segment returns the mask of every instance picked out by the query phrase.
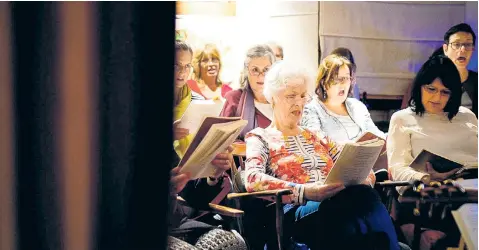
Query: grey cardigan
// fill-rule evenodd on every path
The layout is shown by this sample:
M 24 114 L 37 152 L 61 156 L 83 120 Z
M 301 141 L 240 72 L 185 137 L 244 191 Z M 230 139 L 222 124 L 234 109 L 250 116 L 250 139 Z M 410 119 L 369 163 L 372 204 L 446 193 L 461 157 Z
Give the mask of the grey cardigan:
M 338 119 L 335 119 L 321 102 L 317 96 L 315 96 L 312 101 L 305 106 L 301 126 L 302 126 L 314 131 L 322 131 L 327 136 L 334 141 L 342 142 L 350 140 L 353 141 L 359 138 L 347 138 L 347 134 L 343 126 L 339 123 Z M 370 132 L 385 140 L 386 134 L 377 128 L 372 119 L 368 110 L 364 104 L 355 98 L 347 98 L 345 102 L 347 111 L 352 120 L 358 125 L 361 130 L 359 136 L 366 132 Z

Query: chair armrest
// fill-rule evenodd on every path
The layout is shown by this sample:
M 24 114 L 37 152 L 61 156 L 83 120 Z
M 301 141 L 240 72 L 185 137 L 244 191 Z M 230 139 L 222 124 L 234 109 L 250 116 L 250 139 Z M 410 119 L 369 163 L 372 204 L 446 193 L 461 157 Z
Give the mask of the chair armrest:
M 237 209 L 232 208 L 220 205 L 209 203 L 209 207 L 212 211 L 221 215 L 227 216 L 231 217 L 236 218 L 242 217 L 244 215 L 244 211 Z
M 228 199 L 232 199 L 244 197 L 261 197 L 276 196 L 289 195 L 293 193 L 293 191 L 289 189 L 280 189 L 276 190 L 270 190 L 254 192 L 240 193 L 231 193 L 227 195 L 227 197 Z
M 202 209 L 199 211 L 204 212 L 213 212 L 221 215 L 226 216 L 237 218 L 241 217 L 244 215 L 244 211 L 224 206 L 211 203 L 208 204 L 210 210 L 206 210 Z M 189 205 L 181 196 L 177 196 L 177 203 L 183 206 L 189 206 Z
M 412 185 L 415 183 L 412 181 L 393 181 L 387 180 L 387 181 L 375 183 L 375 185 L 377 185 L 381 187 L 394 187 L 405 186 Z

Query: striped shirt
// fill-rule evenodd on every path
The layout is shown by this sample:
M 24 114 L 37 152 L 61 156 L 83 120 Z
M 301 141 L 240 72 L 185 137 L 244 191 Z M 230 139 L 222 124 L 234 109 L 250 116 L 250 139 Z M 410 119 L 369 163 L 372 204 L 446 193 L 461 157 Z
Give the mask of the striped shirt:
M 312 132 L 308 130 L 303 130 L 299 135 L 293 136 L 283 136 L 281 132 L 274 128 L 269 127 L 265 129 L 261 128 L 256 128 L 246 135 L 246 151 L 245 178 L 244 182 L 248 191 L 259 191 L 281 189 L 287 188 L 292 190 L 293 192 L 289 199 L 285 199 L 285 203 L 301 204 L 305 204 L 304 193 L 304 184 L 316 182 L 323 183 L 333 165 L 338 155 L 339 151 L 335 143 L 323 136 Z

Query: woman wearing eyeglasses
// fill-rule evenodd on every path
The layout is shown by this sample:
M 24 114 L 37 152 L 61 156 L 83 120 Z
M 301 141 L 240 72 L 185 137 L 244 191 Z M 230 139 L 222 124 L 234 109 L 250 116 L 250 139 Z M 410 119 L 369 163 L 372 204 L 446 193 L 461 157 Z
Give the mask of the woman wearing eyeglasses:
M 409 107 L 392 114 L 387 142 L 389 165 L 393 179 L 402 181 L 417 180 L 427 181 L 432 180 L 443 180 L 453 173 L 437 173 L 431 167 L 427 174 L 419 172 L 409 167 L 409 165 L 420 151 L 424 149 L 444 156 L 449 159 L 461 162 L 477 162 L 477 120 L 472 112 L 461 105 L 461 97 L 462 93 L 459 74 L 454 64 L 449 58 L 442 56 L 435 56 L 430 59 L 422 66 L 414 80 Z
M 220 54 L 218 48 L 212 44 L 207 44 L 204 48 L 197 52 L 193 60 L 193 64 L 194 80 L 189 80 L 187 83 L 189 87 L 192 91 L 197 93 L 206 99 L 220 99 L 224 97 L 226 93 L 232 90 L 231 87 L 221 81 L 220 77 L 220 73 L 222 65 Z
M 249 192 L 282 189 L 290 189 L 294 193 L 283 197 L 284 229 L 285 238 L 306 244 L 311 249 L 399 249 L 396 235 L 387 211 L 372 188 L 367 185 L 356 185 L 345 187 L 343 183 L 325 184 L 325 180 L 340 152 L 335 143 L 321 133 L 316 133 L 299 126 L 305 104 L 311 100 L 309 94 L 313 88 L 309 73 L 290 61 L 282 61 L 274 64 L 265 77 L 264 93 L 268 101 L 272 104 L 274 117 L 271 125 L 266 128 L 255 128 L 246 135 L 246 166 L 244 179 L 246 188 Z M 377 236 L 366 237 L 372 231 L 377 232 Z M 369 178 L 362 183 L 371 184 Z M 340 235 L 346 240 L 337 240 Z M 361 225 L 366 225 L 363 230 Z M 365 246 L 366 241 L 369 246 Z
M 461 106 L 461 78 L 454 63 L 449 58 L 442 56 L 435 56 L 430 59 L 421 67 L 414 80 L 409 107 L 392 114 L 387 141 L 387 150 L 390 172 L 394 181 L 402 181 L 421 180 L 427 184 L 431 181 L 442 181 L 455 173 L 458 169 L 443 173 L 437 172 L 429 162 L 426 166 L 426 172 L 420 172 L 410 167 L 411 162 L 423 149 L 433 152 L 451 160 L 461 162 L 477 162 L 478 143 L 477 130 L 477 119 L 471 110 Z M 424 227 L 442 230 L 442 232 L 428 230 L 422 237 L 420 249 L 430 249 L 433 245 L 435 249 L 446 249 L 437 247 L 443 244 L 451 246 L 456 245 L 459 239 L 453 220 L 450 225 L 446 219 Z M 412 210 L 401 208 L 397 220 L 399 224 L 411 223 L 413 215 Z M 401 226 L 408 240 L 412 241 L 413 224 Z M 443 231 L 449 236 L 445 239 Z M 404 189 L 398 189 L 402 195 Z
M 365 132 L 370 132 L 385 140 L 386 135 L 375 125 L 370 116 L 369 112 L 364 104 L 355 98 L 348 98 L 353 89 L 351 85 L 352 79 L 353 65 L 345 58 L 333 54 L 328 56 L 322 61 L 318 71 L 316 83 L 316 95 L 311 102 L 306 105 L 304 111 L 304 115 L 300 125 L 315 131 L 321 131 L 338 144 L 342 144 L 356 140 Z
M 269 46 L 264 44 L 252 46 L 247 52 L 244 64 L 244 68 L 240 78 L 241 89 L 228 92 L 225 97 L 226 100 L 220 116 L 229 117 L 241 117 L 249 122 L 240 135 L 240 139 L 244 139 L 246 133 L 257 127 L 265 128 L 270 125 L 273 115 L 272 107 L 266 99 L 263 93 L 264 78 L 266 73 L 275 61 L 275 55 Z

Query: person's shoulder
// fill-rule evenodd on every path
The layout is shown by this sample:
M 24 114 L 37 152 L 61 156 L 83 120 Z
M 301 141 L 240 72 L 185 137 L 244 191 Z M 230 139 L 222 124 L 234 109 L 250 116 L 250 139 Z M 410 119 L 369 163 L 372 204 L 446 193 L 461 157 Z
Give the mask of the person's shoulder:
M 197 86 L 197 84 L 196 80 L 192 79 L 190 79 L 186 81 L 186 84 L 189 86 L 187 87 L 193 88 Z
M 369 113 L 369 111 L 365 104 L 356 98 L 348 97 L 346 100 L 346 104 L 350 109 L 353 112 L 358 112 L 358 111 L 362 113 Z
M 364 104 L 364 103 L 357 99 L 353 97 L 348 97 L 346 100 L 346 104 L 354 107 L 359 107 L 367 109 L 367 108 Z
M 391 117 L 391 121 L 401 119 L 405 119 L 410 118 L 414 116 L 415 116 L 415 112 L 409 107 L 406 108 L 395 112 L 394 112 L 392 116 Z
M 321 103 L 319 102 L 321 102 L 317 96 L 318 95 L 316 95 L 312 97 L 311 101 L 306 104 L 304 108 L 306 109 L 304 110 L 314 110 L 318 112 L 321 110 L 321 106 L 320 108 Z
M 233 91 L 233 89 L 231 85 L 231 83 L 227 82 L 222 82 L 221 87 L 223 90 L 223 91 L 227 91 L 228 92 Z
M 469 76 L 476 79 L 478 78 L 478 73 L 475 71 L 469 70 Z
M 246 134 L 245 139 L 246 140 L 251 137 L 255 137 L 264 138 L 266 136 L 267 132 L 265 128 L 257 127 L 250 131 Z
M 474 113 L 469 109 L 463 106 L 460 106 L 458 112 L 456 116 L 470 117 L 474 117 L 472 118 L 477 119 Z
M 243 92 L 243 90 L 242 89 L 238 89 L 236 90 L 232 90 L 227 92 L 224 97 L 228 102 L 232 102 L 235 103 L 239 102 L 240 99 Z

